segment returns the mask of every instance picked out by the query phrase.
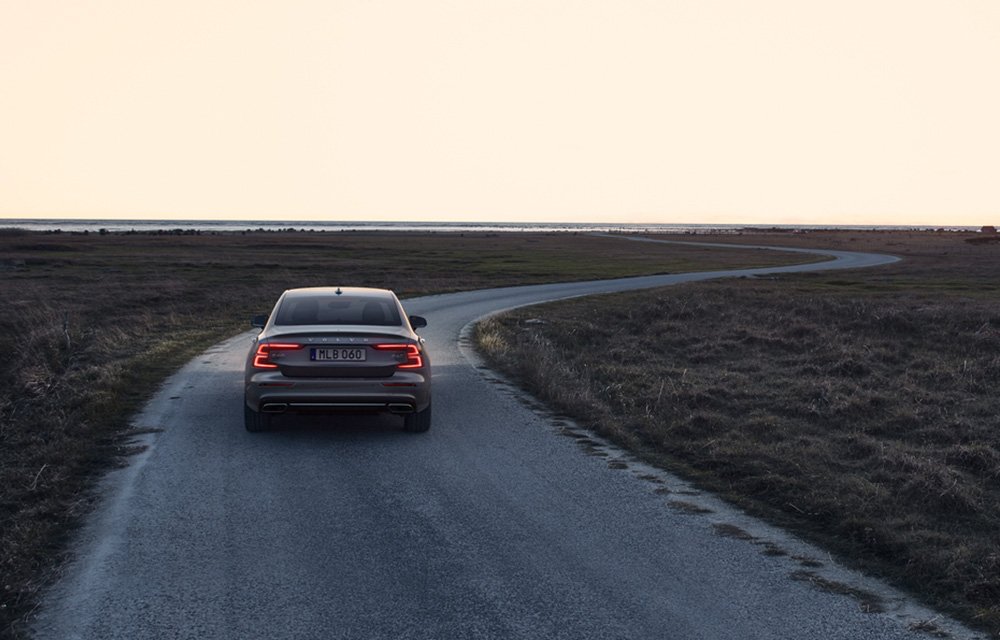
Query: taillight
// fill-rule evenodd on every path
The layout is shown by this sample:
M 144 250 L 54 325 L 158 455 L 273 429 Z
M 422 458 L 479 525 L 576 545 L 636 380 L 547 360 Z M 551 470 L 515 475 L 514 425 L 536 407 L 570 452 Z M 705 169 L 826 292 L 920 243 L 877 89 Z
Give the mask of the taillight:
M 370 345 L 375 349 L 385 351 L 397 351 L 405 353 L 406 359 L 396 367 L 400 369 L 415 369 L 423 367 L 423 358 L 417 345 L 413 344 L 379 344 L 375 345 Z
M 277 369 L 278 365 L 272 362 L 270 358 L 271 353 L 277 351 L 287 351 L 301 349 L 303 345 L 291 343 L 259 343 L 253 362 L 254 368 L 263 369 Z

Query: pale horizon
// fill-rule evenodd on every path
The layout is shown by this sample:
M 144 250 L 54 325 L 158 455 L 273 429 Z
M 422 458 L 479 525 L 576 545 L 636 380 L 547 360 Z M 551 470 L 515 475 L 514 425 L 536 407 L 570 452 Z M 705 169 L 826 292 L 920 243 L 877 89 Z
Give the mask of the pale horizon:
M 244 3 L 233 0 L 116 3 L 0 0 L 0 218 L 350 221 L 977 226 L 1000 223 L 1000 68 L 1000 5 L 993 0 L 802 3 L 793 0 L 674 2 L 648 0 L 565 3 L 555 0 L 476 2 L 373 0 Z

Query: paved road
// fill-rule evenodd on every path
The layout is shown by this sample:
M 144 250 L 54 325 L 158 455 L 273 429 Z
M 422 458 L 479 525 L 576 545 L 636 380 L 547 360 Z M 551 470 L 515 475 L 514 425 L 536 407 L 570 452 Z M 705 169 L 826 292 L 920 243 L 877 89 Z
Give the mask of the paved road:
M 138 418 L 137 425 L 164 429 L 148 438 L 150 449 L 105 481 L 102 503 L 80 535 L 78 556 L 46 599 L 35 628 L 38 638 L 236 638 L 561 638 L 714 639 L 737 638 L 913 638 L 896 613 L 866 615 L 852 598 L 828 594 L 787 576 L 799 566 L 788 557 L 768 557 L 749 542 L 712 535 L 712 516 L 693 516 L 667 507 L 655 484 L 636 471 L 611 469 L 605 458 L 584 455 L 572 438 L 559 436 L 551 421 L 474 366 L 458 337 L 470 321 L 497 310 L 559 298 L 719 277 L 881 265 L 894 257 L 830 251 L 833 261 L 801 266 L 522 287 L 425 297 L 407 302 L 408 311 L 429 317 L 428 337 L 435 363 L 435 423 L 428 434 L 404 434 L 396 417 L 326 419 L 281 417 L 277 431 L 251 435 L 242 428 L 241 364 L 251 334 L 243 334 L 211 348 L 174 376 Z

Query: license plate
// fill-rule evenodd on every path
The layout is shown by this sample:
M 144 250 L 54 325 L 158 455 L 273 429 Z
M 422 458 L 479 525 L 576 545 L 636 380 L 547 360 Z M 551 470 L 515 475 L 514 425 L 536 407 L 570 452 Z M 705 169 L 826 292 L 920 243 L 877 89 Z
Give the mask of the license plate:
M 366 360 L 366 348 L 323 347 L 325 348 L 311 348 L 310 357 L 311 361 L 336 362 L 358 362 Z

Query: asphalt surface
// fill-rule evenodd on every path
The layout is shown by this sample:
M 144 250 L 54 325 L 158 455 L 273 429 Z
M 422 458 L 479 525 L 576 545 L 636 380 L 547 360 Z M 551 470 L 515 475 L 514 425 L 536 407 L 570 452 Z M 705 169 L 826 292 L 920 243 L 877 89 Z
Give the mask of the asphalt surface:
M 242 365 L 252 332 L 214 346 L 172 377 L 136 420 L 136 426 L 164 429 L 145 438 L 150 448 L 105 480 L 100 503 L 78 538 L 76 556 L 44 601 L 34 628 L 37 638 L 234 638 L 554 638 L 803 639 L 914 638 L 906 624 L 927 613 L 895 595 L 888 613 L 864 613 L 856 600 L 788 576 L 801 567 L 790 557 L 811 551 L 806 546 L 721 507 L 697 516 L 670 507 L 645 468 L 623 456 L 628 469 L 610 469 L 608 458 L 585 454 L 575 440 L 561 435 L 551 419 L 482 369 L 459 337 L 471 321 L 499 310 L 548 300 L 718 277 L 875 266 L 896 260 L 892 257 L 829 251 L 834 261 L 801 266 L 520 287 L 433 296 L 403 302 L 409 312 L 428 317 L 427 337 L 434 363 L 434 423 L 428 434 L 404 434 L 399 417 L 278 419 L 276 431 L 250 435 L 242 425 Z M 741 525 L 774 537 L 793 552 L 781 557 L 763 555 L 758 545 L 713 534 L 712 523 L 742 518 Z M 860 578 L 824 563 L 846 580 Z

